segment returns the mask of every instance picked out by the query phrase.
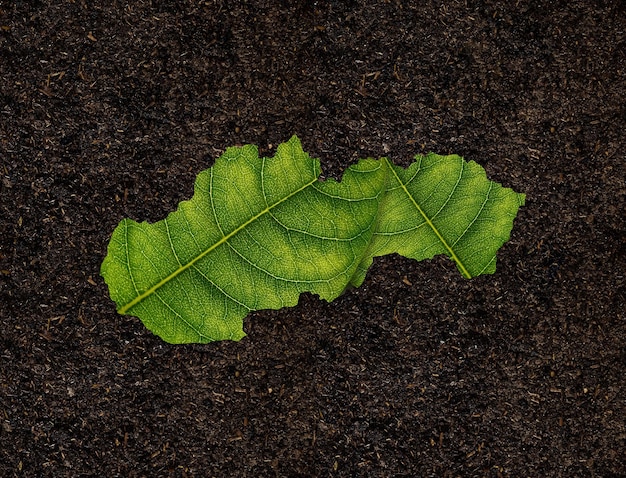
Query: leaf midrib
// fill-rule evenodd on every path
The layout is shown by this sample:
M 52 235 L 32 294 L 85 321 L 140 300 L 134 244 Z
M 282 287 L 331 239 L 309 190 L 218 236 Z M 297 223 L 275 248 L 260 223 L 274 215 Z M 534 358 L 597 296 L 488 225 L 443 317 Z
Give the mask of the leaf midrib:
M 224 244 L 231 238 L 264 215 L 268 213 L 274 208 L 285 201 L 291 198 L 300 192 L 313 185 L 319 179 L 316 177 L 298 189 L 287 195 L 283 198 L 262 210 L 247 221 L 220 239 L 187 263 L 178 268 L 156 284 L 136 297 L 130 302 L 117 310 L 120 314 L 124 314 L 166 284 L 191 267 L 211 252 L 221 245 Z M 175 250 L 172 251 L 176 254 Z
M 448 243 L 442 235 L 429 216 L 424 211 L 415 199 L 401 179 L 397 174 L 391 162 L 386 158 L 382 158 L 386 161 L 388 168 L 394 176 L 397 182 L 411 201 L 419 213 L 435 234 L 444 247 L 449 253 L 451 258 L 458 266 L 462 274 L 466 278 L 471 278 L 472 276 L 454 250 Z

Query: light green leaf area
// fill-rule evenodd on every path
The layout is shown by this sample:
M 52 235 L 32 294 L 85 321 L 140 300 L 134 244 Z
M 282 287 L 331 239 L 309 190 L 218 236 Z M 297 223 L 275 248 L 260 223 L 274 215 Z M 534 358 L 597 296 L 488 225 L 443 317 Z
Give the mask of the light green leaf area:
M 519 206 L 524 204 L 524 196 L 488 180 L 482 168 L 457 156 L 419 155 L 408 170 L 391 164 L 386 158 L 362 160 L 347 169 L 341 181 L 320 180 L 320 163 L 304 152 L 296 136 L 279 146 L 273 158 L 259 158 L 256 146 L 230 147 L 211 167 L 198 175 L 192 200 L 181 202 L 177 210 L 155 224 L 124 219 L 114 231 L 101 271 L 119 313 L 138 316 L 149 329 L 169 343 L 208 342 L 218 340 L 240 340 L 244 335 L 243 320 L 251 311 L 294 306 L 302 292 L 311 292 L 330 302 L 350 284 L 360 286 L 374 257 L 394 253 L 420 260 L 447 253 L 466 278 L 495 271 L 495 252 L 507 241 Z
M 509 238 L 511 229 L 519 207 L 524 204 L 526 197 L 487 179 L 484 169 L 473 161 L 467 162 L 457 155 L 442 156 L 431 153 L 424 156 L 416 156 L 414 163 L 407 169 L 391 164 L 385 157 L 381 161 L 386 163 L 389 172 L 386 193 L 382 197 L 378 223 L 366 255 L 352 281 L 352 285 L 357 286 L 361 284 L 374 257 L 394 253 L 417 260 L 429 259 L 439 254 L 445 254 L 455 262 L 461 274 L 467 278 L 494 273 L 496 268 L 496 252 Z

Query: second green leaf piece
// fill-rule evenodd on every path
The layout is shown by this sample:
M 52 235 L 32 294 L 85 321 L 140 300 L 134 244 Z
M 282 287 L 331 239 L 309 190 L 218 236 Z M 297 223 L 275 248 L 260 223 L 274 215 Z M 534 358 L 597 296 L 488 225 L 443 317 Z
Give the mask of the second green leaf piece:
M 482 167 L 457 156 L 419 155 L 407 169 L 392 164 L 388 159 L 364 159 L 347 169 L 341 181 L 320 180 L 320 162 L 304 152 L 296 136 L 278 147 L 273 158 L 259 158 L 256 146 L 229 147 L 213 166 L 198 175 L 192 200 L 181 202 L 177 210 L 155 224 L 124 219 L 114 231 L 101 271 L 119 313 L 138 316 L 147 328 L 169 343 L 202 343 L 219 340 L 240 340 L 244 335 L 243 320 L 250 311 L 295 306 L 301 293 L 307 291 L 331 302 L 349 285 L 360 286 L 374 257 L 394 253 L 420 261 L 444 253 L 454 261 L 461 274 L 468 278 L 495 271 L 496 252 L 509 238 L 515 217 L 526 196 L 488 180 Z

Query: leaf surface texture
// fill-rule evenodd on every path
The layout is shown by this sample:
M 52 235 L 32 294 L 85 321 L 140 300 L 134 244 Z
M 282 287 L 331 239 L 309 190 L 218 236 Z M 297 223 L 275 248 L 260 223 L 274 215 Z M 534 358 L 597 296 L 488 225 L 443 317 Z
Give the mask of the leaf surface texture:
M 300 294 L 306 291 L 332 302 L 349 285 L 360 286 L 374 257 L 394 253 L 421 261 L 439 254 L 449 255 L 465 278 L 495 271 L 496 251 L 507 241 L 519 206 L 524 204 L 524 196 L 488 180 L 482 167 L 457 156 L 419 155 L 408 169 L 393 165 L 387 158 L 362 160 L 347 169 L 340 182 L 320 179 L 320 162 L 304 152 L 296 136 L 278 147 L 273 158 L 259 158 L 255 145 L 228 148 L 212 167 L 198 174 L 193 197 L 164 219 L 153 224 L 124 219 L 114 231 L 101 271 L 119 313 L 138 316 L 149 329 L 169 343 L 208 342 L 218 340 L 240 340 L 244 335 L 243 318 L 254 310 L 275 309 L 296 305 Z

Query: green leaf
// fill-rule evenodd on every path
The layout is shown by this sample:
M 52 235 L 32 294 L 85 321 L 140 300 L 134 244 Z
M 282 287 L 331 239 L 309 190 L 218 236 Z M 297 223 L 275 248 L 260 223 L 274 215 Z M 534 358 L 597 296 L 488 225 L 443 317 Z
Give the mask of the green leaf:
M 417 260 L 429 259 L 439 254 L 445 254 L 452 259 L 463 276 L 467 278 L 494 273 L 496 268 L 496 251 L 508 240 L 514 219 L 520 206 L 524 204 L 525 196 L 487 179 L 484 169 L 474 162 L 467 162 L 457 155 L 443 156 L 432 154 L 415 156 L 416 161 L 407 169 L 391 164 L 386 158 L 382 159 L 387 165 L 389 171 L 386 194 L 382 197 L 378 223 L 367 254 L 351 284 L 357 287 L 361 284 L 374 257 L 394 253 Z
M 508 239 L 518 207 L 524 203 L 524 196 L 489 181 L 481 167 L 455 156 L 420 155 L 407 170 L 391 164 L 386 158 L 362 160 L 347 169 L 341 181 L 321 180 L 319 161 L 308 156 L 295 136 L 279 146 L 274 158 L 259 158 L 256 146 L 230 147 L 210 168 L 197 175 L 194 196 L 163 220 L 153 224 L 124 219 L 114 231 L 101 271 L 119 313 L 138 316 L 149 329 L 170 343 L 207 342 L 218 340 L 238 340 L 244 336 L 243 319 L 250 311 L 294 306 L 302 292 L 311 292 L 330 302 L 350 284 L 360 286 L 374 257 L 395 252 L 419 260 L 443 253 L 451 257 L 465 278 L 495 271 L 495 252 Z

